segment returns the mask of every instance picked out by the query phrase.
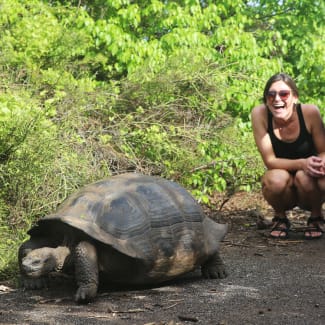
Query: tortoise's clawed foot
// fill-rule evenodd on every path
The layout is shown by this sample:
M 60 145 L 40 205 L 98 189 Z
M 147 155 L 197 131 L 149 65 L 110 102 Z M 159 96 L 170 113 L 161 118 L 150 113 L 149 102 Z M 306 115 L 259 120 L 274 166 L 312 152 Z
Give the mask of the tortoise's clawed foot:
M 210 266 L 204 265 L 201 269 L 202 275 L 204 278 L 211 279 L 222 279 L 227 277 L 228 275 L 228 274 L 224 265 L 217 265 L 219 266 L 214 265 Z
M 96 297 L 97 293 L 97 286 L 95 285 L 83 285 L 79 287 L 75 295 L 75 301 L 78 303 L 87 303 L 91 301 Z
M 227 271 L 223 262 L 218 253 L 217 253 L 209 260 L 204 264 L 202 265 L 201 269 L 202 275 L 204 278 L 213 279 L 222 279 L 227 277 L 228 275 Z

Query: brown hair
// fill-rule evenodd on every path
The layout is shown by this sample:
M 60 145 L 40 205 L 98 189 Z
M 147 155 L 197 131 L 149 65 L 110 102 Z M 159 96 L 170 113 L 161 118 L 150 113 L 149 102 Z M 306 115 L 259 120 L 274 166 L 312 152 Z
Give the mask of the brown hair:
M 288 75 L 284 73 L 279 73 L 274 75 L 267 81 L 267 82 L 264 89 L 263 96 L 263 102 L 266 104 L 267 99 L 266 98 L 268 92 L 272 84 L 278 81 L 282 81 L 288 85 L 292 91 L 294 95 L 294 96 L 298 97 L 299 96 L 298 89 L 293 79 Z

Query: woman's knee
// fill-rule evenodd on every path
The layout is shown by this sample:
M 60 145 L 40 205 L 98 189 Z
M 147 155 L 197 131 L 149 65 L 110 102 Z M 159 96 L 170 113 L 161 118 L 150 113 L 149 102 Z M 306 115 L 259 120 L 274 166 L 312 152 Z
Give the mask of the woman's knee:
M 274 192 L 280 193 L 287 188 L 291 186 L 292 186 L 292 177 L 288 171 L 284 170 L 280 170 L 274 169 L 276 170 L 268 170 L 264 175 L 262 179 L 262 182 L 263 190 L 266 190 Z
M 317 185 L 318 181 L 318 180 L 307 175 L 302 171 L 298 171 L 296 174 L 294 181 L 294 184 L 296 188 L 300 191 L 305 192 L 310 192 L 319 191 L 319 186 Z

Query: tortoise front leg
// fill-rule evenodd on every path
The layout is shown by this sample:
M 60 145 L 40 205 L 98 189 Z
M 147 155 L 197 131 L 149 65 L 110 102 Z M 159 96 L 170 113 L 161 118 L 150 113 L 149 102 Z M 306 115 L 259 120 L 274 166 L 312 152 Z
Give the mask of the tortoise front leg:
M 97 252 L 95 246 L 88 242 L 82 240 L 75 248 L 74 253 L 75 275 L 76 280 L 78 288 L 75 297 L 75 302 L 87 302 L 95 298 L 97 293 L 98 285 L 98 259 Z
M 204 278 L 210 278 L 214 279 L 219 278 L 221 279 L 227 277 L 227 272 L 224 264 L 218 252 L 217 252 L 210 258 L 201 266 L 201 271 Z

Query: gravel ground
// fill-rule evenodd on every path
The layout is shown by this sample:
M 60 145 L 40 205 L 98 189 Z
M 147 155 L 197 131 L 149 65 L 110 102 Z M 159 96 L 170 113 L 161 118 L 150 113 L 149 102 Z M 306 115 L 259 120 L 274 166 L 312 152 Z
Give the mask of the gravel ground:
M 231 224 L 230 230 L 222 246 L 222 255 L 229 272 L 228 278 L 220 280 L 206 280 L 201 278 L 199 272 L 194 272 L 182 278 L 159 287 L 127 289 L 118 288 L 102 289 L 94 302 L 86 305 L 78 305 L 73 302 L 74 286 L 67 281 L 64 285 L 44 290 L 26 291 L 11 286 L 7 283 L 0 283 L 0 324 L 88 324 L 129 324 L 154 325 L 199 324 L 240 325 L 245 324 L 325 325 L 325 236 L 317 240 L 304 240 L 301 226 L 305 225 L 306 217 L 301 211 L 295 211 L 292 216 L 293 226 L 289 240 L 274 240 L 269 237 L 269 229 L 258 229 L 256 213 L 248 209 L 240 210 L 229 203 L 229 209 L 216 217 Z M 265 211 L 268 218 L 270 211 Z

